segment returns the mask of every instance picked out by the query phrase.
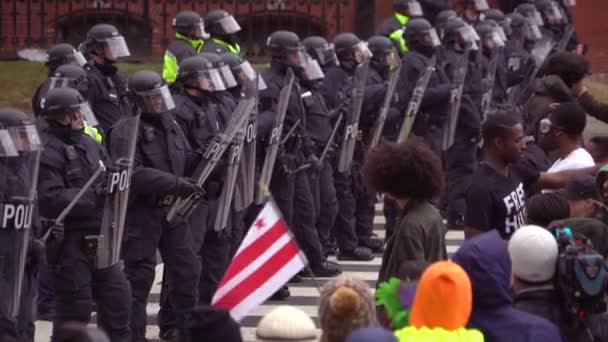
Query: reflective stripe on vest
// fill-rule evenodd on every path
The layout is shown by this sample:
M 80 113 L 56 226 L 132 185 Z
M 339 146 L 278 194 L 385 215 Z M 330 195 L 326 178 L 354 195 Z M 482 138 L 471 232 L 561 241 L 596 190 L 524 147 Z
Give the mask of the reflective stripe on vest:
M 395 12 L 394 17 L 399 23 L 402 27 L 398 30 L 393 31 L 389 36 L 390 39 L 396 42 L 398 46 L 402 53 L 408 52 L 408 48 L 405 40 L 403 36 L 403 29 L 409 20 L 410 18 L 407 16 L 397 12 Z
M 98 144 L 102 144 L 103 140 L 103 136 L 102 135 L 96 127 L 90 126 L 84 126 L 84 133 L 94 139 Z
M 172 83 L 176 81 L 178 69 L 178 62 L 176 57 L 168 50 L 166 50 L 164 55 L 163 62 L 163 67 L 162 76 L 164 80 L 168 83 Z

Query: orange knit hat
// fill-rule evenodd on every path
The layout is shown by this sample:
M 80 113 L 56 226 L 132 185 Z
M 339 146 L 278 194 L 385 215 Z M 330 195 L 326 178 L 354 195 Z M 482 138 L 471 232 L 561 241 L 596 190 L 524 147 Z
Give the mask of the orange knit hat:
M 417 328 L 426 327 L 431 329 L 438 327 L 451 331 L 464 327 L 469 320 L 472 308 L 472 289 L 470 281 L 464 270 L 458 265 L 449 261 L 439 261 L 428 267 L 424 272 L 418 284 L 410 315 L 410 324 Z

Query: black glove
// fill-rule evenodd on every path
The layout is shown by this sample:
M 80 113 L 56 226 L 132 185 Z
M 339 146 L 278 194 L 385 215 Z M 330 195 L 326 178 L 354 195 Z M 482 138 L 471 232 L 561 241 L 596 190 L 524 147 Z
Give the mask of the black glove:
M 28 246 L 27 255 L 27 262 L 28 267 L 32 267 L 46 263 L 46 247 L 44 241 L 40 240 L 41 239 L 30 238 Z
M 63 241 L 65 234 L 65 228 L 63 224 L 59 223 L 60 224 L 55 223 L 49 227 L 50 235 L 49 234 L 49 239 L 54 241 L 59 242 Z
M 181 177 L 177 179 L 176 186 L 174 191 L 176 196 L 183 197 L 187 197 L 193 194 L 198 194 L 202 196 L 205 192 L 202 187 L 197 184 L 193 179 L 185 177 Z
M 311 170 L 317 172 L 321 170 L 323 166 L 322 163 L 322 161 L 313 154 L 312 154 L 310 155 L 309 155 L 306 161 L 307 164 L 308 162 L 311 166 Z

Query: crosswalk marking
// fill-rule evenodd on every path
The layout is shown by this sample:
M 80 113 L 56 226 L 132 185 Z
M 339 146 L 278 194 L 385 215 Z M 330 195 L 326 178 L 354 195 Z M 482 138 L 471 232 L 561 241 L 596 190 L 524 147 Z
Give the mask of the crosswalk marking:
M 311 279 L 305 279 L 299 283 L 289 285 L 291 296 L 288 300 L 279 302 L 275 301 L 268 301 L 259 307 L 249 316 L 243 319 L 241 331 L 244 342 L 256 342 L 256 326 L 262 317 L 276 307 L 282 305 L 294 305 L 306 312 L 318 326 L 318 311 L 319 291 L 316 286 L 321 286 L 331 279 L 325 278 L 320 278 L 316 282 Z M 330 256 L 329 260 L 337 262 L 343 267 L 344 273 L 361 278 L 372 287 L 373 291 L 382 259 L 381 254 L 374 254 L 374 259 L 370 261 L 340 261 L 334 256 Z M 147 308 L 149 326 L 147 326 L 146 334 L 151 342 L 159 341 L 159 329 L 156 322 L 156 318 L 160 307 L 158 301 L 160 294 L 163 269 L 163 263 L 156 266 L 155 278 Z M 448 255 L 455 253 L 464 239 L 463 231 L 448 231 L 445 238 L 447 247 Z M 385 219 L 382 213 L 382 204 L 377 204 L 374 222 L 374 233 L 379 239 L 384 239 L 385 235 L 384 225 Z M 49 342 L 52 326 L 50 322 L 37 321 L 36 326 L 36 342 Z

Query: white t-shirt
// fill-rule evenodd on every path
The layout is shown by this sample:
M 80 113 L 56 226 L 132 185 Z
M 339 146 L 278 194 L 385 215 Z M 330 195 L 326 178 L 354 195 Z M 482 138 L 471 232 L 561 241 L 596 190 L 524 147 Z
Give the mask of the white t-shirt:
M 562 159 L 561 158 L 555 161 L 546 173 L 553 173 L 568 170 L 573 170 L 583 168 L 591 167 L 595 165 L 595 163 L 591 155 L 583 148 L 579 147 L 571 152 L 568 156 Z M 553 190 L 543 190 L 542 193 L 553 192 Z

